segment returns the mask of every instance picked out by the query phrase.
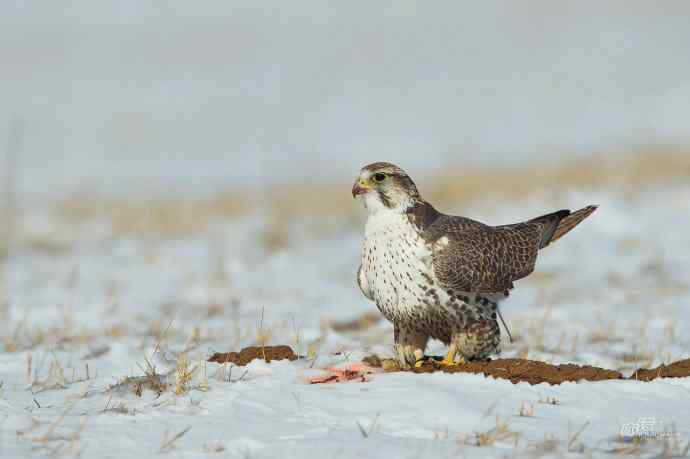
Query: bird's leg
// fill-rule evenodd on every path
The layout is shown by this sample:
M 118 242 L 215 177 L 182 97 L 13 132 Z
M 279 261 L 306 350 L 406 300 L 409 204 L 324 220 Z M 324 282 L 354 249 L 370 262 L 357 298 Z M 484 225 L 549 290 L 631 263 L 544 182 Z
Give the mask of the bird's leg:
M 446 356 L 442 361 L 438 362 L 440 366 L 450 366 L 455 365 L 455 358 L 458 352 L 457 346 L 454 342 L 450 342 L 448 352 Z M 457 364 L 463 364 L 466 362 L 462 356 Z
M 396 356 L 402 369 L 413 367 L 419 367 L 423 362 L 423 353 L 428 339 L 428 335 L 419 332 L 403 325 L 394 324 L 394 335 Z
M 451 343 L 449 346 L 448 352 L 446 356 L 440 363 L 442 365 L 452 365 L 454 364 L 455 356 L 457 352 L 456 346 L 455 345 Z
M 418 349 L 414 351 L 415 359 L 415 368 L 419 368 L 423 366 L 424 360 L 424 352 L 420 349 Z
M 396 355 L 401 368 L 405 369 L 414 367 L 417 368 L 421 367 L 424 361 L 424 356 L 423 347 L 408 343 L 395 343 L 395 349 Z
M 484 360 L 488 359 L 490 355 L 500 353 L 500 331 L 497 320 L 490 318 L 488 319 L 478 319 L 470 321 L 464 329 L 454 333 L 451 337 L 451 350 L 454 350 L 462 356 L 470 360 Z M 460 363 L 465 363 L 464 359 L 461 358 Z M 449 357 L 451 352 L 449 350 Z

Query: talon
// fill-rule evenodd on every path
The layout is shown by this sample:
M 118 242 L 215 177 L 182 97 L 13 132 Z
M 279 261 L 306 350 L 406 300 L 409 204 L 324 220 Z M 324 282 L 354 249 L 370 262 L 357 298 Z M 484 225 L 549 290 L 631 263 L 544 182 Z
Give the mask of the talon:
M 455 346 L 451 345 L 445 358 L 441 361 L 439 363 L 440 366 L 450 366 L 454 365 L 455 358 L 456 352 Z
M 422 367 L 425 360 L 424 356 L 423 351 L 419 350 L 414 351 L 415 359 L 415 363 L 414 368 L 418 368 Z

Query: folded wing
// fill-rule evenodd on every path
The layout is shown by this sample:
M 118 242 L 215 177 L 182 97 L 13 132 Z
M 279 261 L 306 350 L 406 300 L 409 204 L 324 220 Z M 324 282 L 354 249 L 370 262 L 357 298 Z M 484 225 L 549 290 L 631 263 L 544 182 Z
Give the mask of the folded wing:
M 597 206 L 590 206 L 572 213 L 568 210 L 563 210 L 549 214 L 521 223 L 493 227 L 459 217 L 447 216 L 440 217 L 425 231 L 427 240 L 440 241 L 445 238 L 442 244 L 435 244 L 435 251 L 433 255 L 433 265 L 436 276 L 443 287 L 450 290 L 467 292 L 488 293 L 503 292 L 513 287 L 513 282 L 530 274 L 534 269 L 538 251 L 564 235 L 595 210 Z

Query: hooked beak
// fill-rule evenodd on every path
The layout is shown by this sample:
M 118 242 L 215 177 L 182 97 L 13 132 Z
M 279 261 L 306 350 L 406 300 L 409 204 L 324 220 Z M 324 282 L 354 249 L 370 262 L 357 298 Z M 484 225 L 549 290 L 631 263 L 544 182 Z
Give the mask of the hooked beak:
M 352 191 L 353 198 L 366 193 L 370 191 L 370 190 L 367 186 L 363 184 L 363 182 L 359 180 L 355 182 L 353 186 Z

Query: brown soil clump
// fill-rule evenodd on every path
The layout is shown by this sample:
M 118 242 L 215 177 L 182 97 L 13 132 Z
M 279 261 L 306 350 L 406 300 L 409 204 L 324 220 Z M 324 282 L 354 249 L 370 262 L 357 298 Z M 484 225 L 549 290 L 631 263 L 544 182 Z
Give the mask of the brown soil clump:
M 243 366 L 255 359 L 263 359 L 267 362 L 274 360 L 280 360 L 287 359 L 292 361 L 298 358 L 290 346 L 283 345 L 277 346 L 254 346 L 246 347 L 239 352 L 217 353 L 214 354 L 206 361 L 220 363 L 232 363 L 239 366 Z
M 580 366 L 572 364 L 554 365 L 539 361 L 520 359 L 498 359 L 485 362 L 468 362 L 464 364 L 444 367 L 440 370 L 447 373 L 471 373 L 509 380 L 514 383 L 525 382 L 533 385 L 545 382 L 551 384 L 556 385 L 566 382 L 573 382 L 582 380 L 593 381 L 598 381 L 616 379 L 623 379 L 623 375 L 619 372 L 590 366 Z M 435 372 L 439 365 L 430 362 L 412 371 L 419 373 Z
M 558 385 L 564 382 L 617 380 L 651 381 L 658 378 L 690 377 L 690 358 L 651 369 L 637 369 L 630 378 L 625 378 L 620 372 L 603 368 L 570 364 L 554 365 L 539 361 L 520 359 L 499 359 L 482 362 L 467 362 L 460 365 L 442 366 L 438 364 L 439 357 L 430 357 L 421 367 L 406 371 L 417 373 L 432 373 L 438 371 L 446 373 L 470 373 L 508 380 L 515 384 L 519 382 L 526 382 L 533 385 L 543 383 Z M 240 352 L 216 353 L 208 359 L 209 362 L 230 363 L 240 366 L 246 365 L 254 359 L 263 359 L 267 361 L 288 359 L 295 360 L 299 357 L 289 345 L 278 346 L 252 346 L 244 348 Z M 374 354 L 363 359 L 363 363 L 369 366 L 382 368 L 388 372 L 401 370 L 393 360 L 380 358 Z
M 554 365 L 543 362 L 523 359 L 498 359 L 485 362 L 469 362 L 459 365 L 445 367 L 438 364 L 439 357 L 433 357 L 424 363 L 422 367 L 403 371 L 409 371 L 417 373 L 429 373 L 440 371 L 447 373 L 470 373 L 510 380 L 512 383 L 525 382 L 533 385 L 545 382 L 549 384 L 558 385 L 564 382 L 616 380 L 636 380 L 648 382 L 658 378 L 681 377 L 690 377 L 690 359 L 683 360 L 651 369 L 639 369 L 628 378 L 624 377 L 620 372 L 603 368 L 570 364 Z M 387 371 L 401 371 L 395 362 L 389 359 L 382 359 L 377 356 L 371 356 L 363 358 L 363 362 L 371 366 L 380 367 Z
M 650 381 L 659 378 L 674 378 L 690 376 L 690 359 L 685 359 L 666 365 L 660 365 L 659 367 L 652 369 L 639 369 L 633 373 L 629 379 L 644 381 Z
M 382 367 L 382 359 L 376 355 L 371 355 L 363 358 L 362 361 L 363 363 L 373 367 L 378 367 L 378 368 Z

